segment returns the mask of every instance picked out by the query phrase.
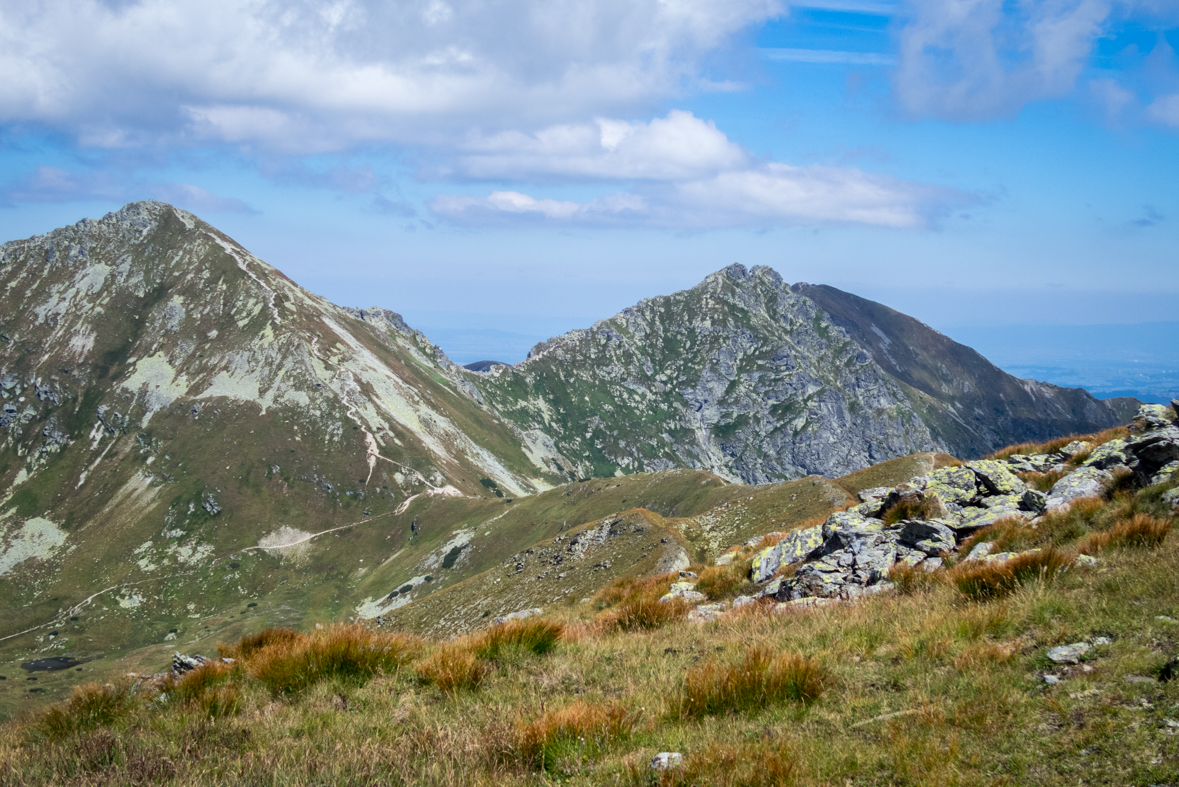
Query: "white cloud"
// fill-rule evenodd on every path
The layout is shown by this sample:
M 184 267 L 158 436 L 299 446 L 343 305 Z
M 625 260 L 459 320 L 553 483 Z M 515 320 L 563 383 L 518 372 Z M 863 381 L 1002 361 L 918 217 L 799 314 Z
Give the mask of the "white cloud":
M 731 227 L 768 228 L 799 225 L 830 224 L 855 224 L 905 229 L 927 227 L 952 208 L 975 203 L 978 198 L 954 190 L 871 175 L 855 168 L 819 166 L 800 167 L 768 163 L 683 182 L 649 185 L 638 193 L 618 193 L 585 202 L 539 199 L 517 192 L 494 192 L 485 198 L 453 195 L 436 196 L 430 207 L 438 214 L 456 222 L 474 224 L 507 223 L 520 220 L 570 225 L 638 226 L 704 230 Z
M 0 0 L 0 122 L 33 122 L 74 133 L 91 144 L 113 146 L 192 139 L 264 144 L 294 151 L 327 150 L 369 140 L 407 142 L 437 141 L 440 135 L 460 135 L 467 128 L 539 127 L 643 108 L 681 88 L 685 79 L 696 79 L 699 59 L 745 27 L 782 13 L 779 0 L 438 0 L 347 0 L 276 3 L 263 0 L 143 0 L 128 4 L 95 0 Z
M 645 123 L 600 118 L 592 123 L 553 126 L 535 133 L 507 132 L 484 138 L 471 138 L 465 145 L 468 152 L 458 157 L 452 173 L 474 178 L 500 178 L 516 180 L 563 179 L 683 180 L 707 175 L 745 165 L 749 157 L 740 146 L 732 142 L 710 121 L 704 121 L 685 111 L 672 109 L 665 118 L 657 118 Z
M 1179 130 L 1179 93 L 1157 97 L 1147 108 L 1147 114 L 1154 121 Z
M 914 114 L 960 120 L 975 120 L 1010 115 L 1029 101 L 1071 93 L 1097 38 L 1102 34 L 1115 7 L 1122 5 L 1114 0 L 1025 0 L 1015 5 L 999 0 L 909 0 L 899 42 L 900 58 L 893 85 L 901 105 Z

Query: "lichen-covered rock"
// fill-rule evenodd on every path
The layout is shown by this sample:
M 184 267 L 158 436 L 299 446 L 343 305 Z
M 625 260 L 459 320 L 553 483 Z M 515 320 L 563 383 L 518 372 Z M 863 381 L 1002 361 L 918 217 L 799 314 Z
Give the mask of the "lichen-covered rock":
M 933 495 L 946 504 L 965 504 L 974 499 L 978 494 L 978 483 L 976 474 L 969 467 L 945 467 L 929 474 L 929 479 L 925 486 L 924 492 L 927 497 Z
M 1013 472 L 1020 473 L 1034 472 L 1041 473 L 1047 472 L 1061 465 L 1063 455 L 1057 454 L 1016 455 L 1008 458 L 1007 462 Z
M 973 547 L 963 562 L 969 562 L 983 560 L 987 558 L 991 553 L 994 546 L 993 542 L 984 541 L 977 544 Z
M 770 579 L 782 566 L 801 562 L 807 559 L 824 545 L 823 526 L 817 526 L 792 532 L 786 536 L 777 544 L 761 551 L 753 559 L 751 575 L 754 582 L 761 583 Z
M 1029 512 L 1022 510 L 1018 504 L 1019 498 L 1015 498 L 1014 504 L 1011 498 L 1007 498 L 998 505 L 990 507 L 976 507 L 963 509 L 961 518 L 955 523 L 948 523 L 958 536 L 966 536 L 1002 520 L 1016 517 L 1025 519 L 1030 516 Z
M 996 495 L 1019 495 L 1027 488 L 1025 483 L 1011 472 L 1005 463 L 995 460 L 980 460 L 965 464 L 977 477 L 981 486 L 985 487 L 989 494 Z
M 1174 424 L 1177 418 L 1175 410 L 1159 404 L 1143 404 L 1129 426 L 1132 433 L 1142 432 L 1165 428 Z
M 1067 457 L 1072 457 L 1084 452 L 1090 448 L 1090 443 L 1083 441 L 1077 441 L 1075 440 L 1060 449 L 1060 453 Z
M 1174 476 L 1179 473 L 1179 460 L 1175 460 L 1165 465 L 1156 473 L 1150 479 L 1150 484 L 1159 484 L 1167 482 Z
M 1127 465 L 1130 460 L 1125 451 L 1128 444 L 1126 440 L 1114 439 L 1095 448 L 1081 466 L 1092 467 L 1105 470 L 1118 465 Z
M 1106 471 L 1091 467 L 1082 467 L 1072 472 L 1060 479 L 1054 484 L 1047 497 L 1046 503 L 1048 511 L 1060 510 L 1070 505 L 1074 501 L 1081 498 L 1100 495 L 1112 476 Z
M 705 623 L 716 619 L 726 612 L 728 608 L 724 602 L 718 602 L 709 604 L 700 604 L 690 611 L 687 617 L 689 622 L 698 623 Z
M 672 584 L 668 593 L 658 599 L 662 602 L 670 602 L 677 599 L 694 604 L 708 600 L 703 593 L 698 592 L 694 583 L 686 581 L 680 581 Z
M 956 537 L 954 531 L 944 525 L 934 522 L 912 520 L 904 522 L 898 539 L 901 543 L 914 548 L 931 556 L 939 556 L 953 552 L 956 547 Z

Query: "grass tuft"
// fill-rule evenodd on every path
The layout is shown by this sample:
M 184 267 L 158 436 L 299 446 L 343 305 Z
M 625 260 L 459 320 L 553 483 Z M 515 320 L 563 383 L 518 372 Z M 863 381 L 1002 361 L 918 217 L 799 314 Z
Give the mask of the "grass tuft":
M 111 726 L 131 715 L 138 705 L 136 687 L 130 679 L 123 679 L 113 684 L 88 683 L 75 687 L 70 699 L 47 708 L 36 720 L 33 729 L 51 740 L 60 740 L 82 731 Z
M 415 670 L 421 683 L 434 685 L 442 691 L 452 695 L 464 690 L 472 690 L 478 688 L 493 669 L 481 660 L 468 648 L 458 644 L 451 643 L 439 646 L 426 660 L 416 665 Z
M 749 583 L 750 561 L 739 561 L 735 560 L 727 565 L 717 566 L 708 566 L 701 571 L 697 583 L 697 590 L 706 595 L 710 601 L 718 601 L 734 597 Z
M 492 627 L 475 636 L 471 644 L 471 649 L 478 658 L 493 661 L 498 660 L 513 652 L 525 652 L 537 655 L 543 655 L 554 650 L 564 634 L 565 627 L 562 623 L 543 620 L 531 619 L 509 621 Z
M 270 628 L 253 635 L 245 635 L 235 646 L 223 643 L 218 644 L 219 655 L 224 658 L 245 659 L 265 648 L 275 645 L 293 645 L 307 640 L 307 635 L 288 628 Z
M 919 501 L 902 499 L 881 513 L 880 518 L 888 525 L 893 525 L 903 520 L 918 519 L 924 520 L 933 519 L 939 515 L 944 515 L 944 511 L 939 507 L 939 503 L 932 499 L 924 499 Z
M 688 758 L 683 766 L 665 771 L 655 776 L 653 780 L 658 787 L 696 787 L 703 784 L 712 787 L 780 787 L 796 782 L 796 760 L 784 743 L 760 742 L 737 745 L 712 744 L 703 751 Z M 632 782 L 638 784 L 651 783 L 651 776 L 636 766 L 632 771 Z
M 295 693 L 323 680 L 334 679 L 354 685 L 362 685 L 376 676 L 393 672 L 413 660 L 421 648 L 417 638 L 402 633 L 380 634 L 356 625 L 338 625 L 312 635 L 295 638 L 283 637 L 263 646 L 246 658 L 246 665 L 252 675 L 266 685 L 274 695 Z
M 1074 559 L 1073 554 L 1049 548 L 1036 552 L 1027 552 L 1005 561 L 972 561 L 959 564 L 946 573 L 950 580 L 960 593 L 974 600 L 986 600 L 1000 598 L 1011 593 L 1021 586 L 1030 582 L 1050 580 Z
M 603 704 L 579 700 L 561 708 L 547 712 L 530 723 L 519 725 L 514 748 L 517 755 L 524 762 L 541 770 L 554 770 L 564 759 L 581 760 L 594 757 L 617 741 L 628 738 L 636 726 L 637 716 L 618 704 Z
M 686 677 L 676 711 L 677 716 L 695 717 L 752 710 L 787 701 L 810 702 L 822 695 L 829 680 L 829 673 L 817 660 L 791 653 L 774 654 L 765 648 L 752 648 L 739 664 L 727 664 L 711 661 L 690 670 Z
M 597 618 L 597 623 L 603 631 L 633 631 L 657 629 L 685 617 L 692 607 L 678 598 L 665 602 L 659 600 L 666 594 L 671 583 L 678 579 L 678 573 L 668 573 L 661 575 L 640 579 L 629 578 L 618 580 L 599 594 L 596 599 L 599 607 L 606 606 L 613 607 L 603 611 Z
M 1138 513 L 1127 519 L 1120 520 L 1109 530 L 1090 533 L 1078 545 L 1079 551 L 1090 556 L 1106 549 L 1122 547 L 1136 547 L 1153 549 L 1162 544 L 1172 527 L 1172 522 L 1146 514 Z

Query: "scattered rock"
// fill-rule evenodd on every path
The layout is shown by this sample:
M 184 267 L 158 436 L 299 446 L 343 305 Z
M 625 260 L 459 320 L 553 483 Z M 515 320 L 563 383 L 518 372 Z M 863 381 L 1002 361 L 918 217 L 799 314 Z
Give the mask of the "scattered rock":
M 1127 674 L 1123 676 L 1123 681 L 1128 684 L 1152 684 L 1157 683 L 1155 679 L 1148 676 L 1133 674 Z
M 511 613 L 506 615 L 493 618 L 493 625 L 497 625 L 516 620 L 521 620 L 543 613 L 543 608 L 529 608 Z
M 1060 646 L 1050 649 L 1047 653 L 1047 657 L 1054 662 L 1060 664 L 1075 664 L 1079 663 L 1080 659 L 1092 649 L 1092 645 L 1087 642 L 1079 642 L 1071 644 Z
M 1090 443 L 1082 441 L 1073 441 L 1060 449 L 1060 453 L 1070 458 L 1078 454 L 1082 453 L 1090 448 Z
M 198 654 L 190 656 L 177 652 L 173 654 L 171 669 L 171 674 L 174 678 L 178 678 L 183 675 L 193 670 L 210 661 L 210 660 Z
M 737 558 L 737 552 L 727 552 L 717 557 L 715 561 L 715 565 L 722 566 L 731 564 Z
M 1179 510 L 1179 487 L 1167 491 L 1163 493 L 1162 498 L 1163 502 L 1171 506 L 1172 509 Z
M 683 581 L 672 584 L 669 592 L 660 598 L 660 602 L 669 602 L 676 599 L 680 599 L 692 603 L 698 603 L 706 600 L 706 596 L 696 590 L 696 585 L 691 582 Z
M 708 622 L 716 619 L 727 611 L 727 605 L 723 602 L 718 602 L 709 604 L 701 604 L 690 611 L 687 617 L 689 622 L 700 623 Z
M 990 555 L 993 548 L 993 542 L 986 542 L 984 541 L 977 544 L 973 547 L 963 562 L 977 561 L 985 559 Z
M 1044 682 L 1049 685 L 1057 685 L 1063 682 L 1063 679 L 1055 675 L 1049 674 L 1045 674 L 1043 677 Z
M 675 768 L 682 767 L 684 760 L 683 755 L 678 752 L 660 752 L 654 757 L 650 763 L 650 769 L 658 771 L 663 771 Z

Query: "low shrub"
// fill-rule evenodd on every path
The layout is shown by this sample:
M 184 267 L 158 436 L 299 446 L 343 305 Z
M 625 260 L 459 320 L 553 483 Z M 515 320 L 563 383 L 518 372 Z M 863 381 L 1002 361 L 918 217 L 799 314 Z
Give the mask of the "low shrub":
M 1005 561 L 972 561 L 959 564 L 946 573 L 950 580 L 960 593 L 974 600 L 985 600 L 998 598 L 1008 595 L 1019 587 L 1032 581 L 1052 579 L 1059 571 L 1071 563 L 1074 557 L 1072 553 L 1066 553 L 1050 548 L 1039 551 L 1024 553 Z
M 514 751 L 522 761 L 541 770 L 552 770 L 565 758 L 581 759 L 595 756 L 616 741 L 629 737 L 637 723 L 637 716 L 620 705 L 577 701 L 564 707 L 547 712 L 530 723 L 518 725 Z
M 713 744 L 698 754 L 689 756 L 683 765 L 651 776 L 645 762 L 631 770 L 633 784 L 648 784 L 652 782 L 659 787 L 695 787 L 702 785 L 721 787 L 781 787 L 795 782 L 796 760 L 782 742 L 767 742 L 736 745 Z
M 69 699 L 50 707 L 41 713 L 34 723 L 32 729 L 50 739 L 59 740 L 81 731 L 111 726 L 131 715 L 138 706 L 138 694 L 135 683 L 128 679 L 123 679 L 112 684 L 87 683 L 75 687 Z
M 436 685 L 444 693 L 455 694 L 462 690 L 471 690 L 477 688 L 491 671 L 491 667 L 480 659 L 468 648 L 458 644 L 453 643 L 440 646 L 424 661 L 415 666 L 415 670 L 421 683 Z
M 1090 555 L 1106 549 L 1121 547 L 1137 547 L 1153 549 L 1162 543 L 1172 528 L 1171 521 L 1141 513 L 1128 518 L 1120 520 L 1109 530 L 1090 533 L 1078 544 L 1079 552 Z
M 402 633 L 380 634 L 356 625 L 339 625 L 313 635 L 295 638 L 283 637 L 263 646 L 245 660 L 251 675 L 266 684 L 274 695 L 294 693 L 323 680 L 336 679 L 355 685 L 362 685 L 378 675 L 393 672 L 413 660 L 421 648 L 418 639 Z
M 534 619 L 510 621 L 494 626 L 475 636 L 470 647 L 478 658 L 495 661 L 512 652 L 524 652 L 540 655 L 548 653 L 555 649 L 564 634 L 564 625 L 558 622 Z
M 828 672 L 817 660 L 791 653 L 773 654 L 764 648 L 752 648 L 738 664 L 727 664 L 711 661 L 690 670 L 686 676 L 676 711 L 678 715 L 692 717 L 750 710 L 785 701 L 810 702 L 821 696 L 829 679 Z

